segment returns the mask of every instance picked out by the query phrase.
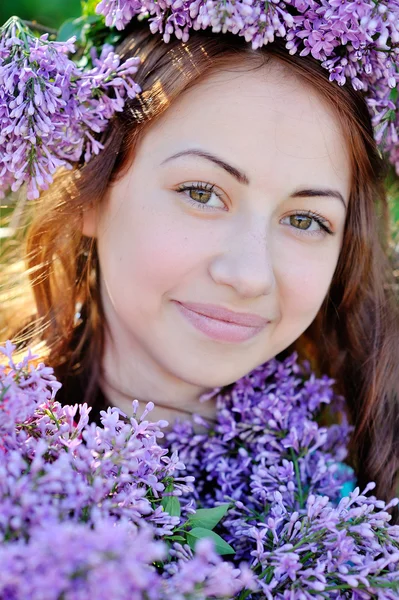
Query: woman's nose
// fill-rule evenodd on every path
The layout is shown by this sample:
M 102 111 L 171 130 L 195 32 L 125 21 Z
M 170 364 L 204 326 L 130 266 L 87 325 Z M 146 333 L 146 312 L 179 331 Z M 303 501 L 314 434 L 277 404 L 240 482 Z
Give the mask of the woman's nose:
M 240 226 L 239 230 L 235 229 L 230 237 L 225 241 L 223 250 L 212 260 L 209 271 L 215 283 L 232 286 L 240 296 L 249 298 L 272 294 L 276 284 L 270 247 L 270 243 L 265 220 L 258 217 L 253 225 Z

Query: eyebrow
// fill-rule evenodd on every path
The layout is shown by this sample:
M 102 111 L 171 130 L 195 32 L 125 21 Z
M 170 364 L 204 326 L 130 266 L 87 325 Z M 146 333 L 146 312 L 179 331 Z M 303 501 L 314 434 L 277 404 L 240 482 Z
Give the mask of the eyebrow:
M 189 149 L 175 154 L 163 161 L 161 164 L 164 164 L 169 161 L 178 158 L 182 156 L 191 155 L 201 157 L 212 162 L 223 169 L 231 175 L 240 183 L 247 185 L 249 184 L 249 179 L 245 173 L 229 164 L 220 158 L 210 153 L 204 151 L 193 149 Z
M 184 156 L 197 156 L 212 162 L 222 168 L 236 179 L 240 183 L 247 185 L 249 185 L 250 181 L 247 175 L 242 171 L 234 167 L 222 159 L 210 153 L 196 149 L 190 149 L 176 153 L 169 157 L 162 162 L 162 165 L 174 159 Z M 310 188 L 296 191 L 291 194 L 290 198 L 323 197 L 330 197 L 339 199 L 343 204 L 346 210 L 347 206 L 345 200 L 341 193 L 336 190 L 327 188 L 319 189 Z
M 291 194 L 289 198 L 313 197 L 330 197 L 339 199 L 343 204 L 346 210 L 347 206 L 345 200 L 341 193 L 335 190 L 329 189 L 315 189 L 305 189 L 297 191 Z

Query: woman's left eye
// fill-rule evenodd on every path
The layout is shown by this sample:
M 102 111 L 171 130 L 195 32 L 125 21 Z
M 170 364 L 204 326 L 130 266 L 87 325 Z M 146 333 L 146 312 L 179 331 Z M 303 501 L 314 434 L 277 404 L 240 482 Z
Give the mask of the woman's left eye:
M 177 188 L 177 192 L 184 193 L 188 202 L 197 208 L 204 209 L 217 210 L 221 209 L 220 204 L 225 208 L 225 204 L 221 199 L 222 194 L 216 190 L 214 185 L 209 183 L 193 182 L 195 183 L 183 184 Z M 220 205 L 218 206 L 212 206 L 211 203 L 215 203 Z
M 329 226 L 327 221 L 320 215 L 311 211 L 306 211 L 289 215 L 283 218 L 281 222 L 289 225 L 306 235 L 318 235 L 333 234 L 333 233 Z

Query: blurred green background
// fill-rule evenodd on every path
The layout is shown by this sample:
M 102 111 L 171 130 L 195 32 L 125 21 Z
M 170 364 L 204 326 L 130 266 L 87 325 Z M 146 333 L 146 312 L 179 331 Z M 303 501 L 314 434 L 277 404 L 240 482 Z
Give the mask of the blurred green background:
M 4 23 L 10 16 L 16 15 L 27 20 L 34 20 L 48 27 L 57 28 L 67 18 L 80 16 L 80 0 L 0 0 L 0 24 Z

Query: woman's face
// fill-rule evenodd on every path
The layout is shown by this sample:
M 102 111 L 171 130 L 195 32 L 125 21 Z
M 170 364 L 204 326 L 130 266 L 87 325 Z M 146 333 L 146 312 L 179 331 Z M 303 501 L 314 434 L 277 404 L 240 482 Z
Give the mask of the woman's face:
M 111 187 L 97 220 L 87 216 L 84 233 L 97 236 L 105 313 L 115 345 L 114 350 L 128 379 L 130 366 L 142 363 L 144 367 L 175 381 L 183 381 L 202 390 L 231 383 L 286 348 L 304 332 L 314 319 L 329 289 L 341 248 L 351 177 L 346 144 L 337 118 L 312 89 L 297 79 L 278 63 L 274 61 L 258 69 L 247 70 L 241 66 L 213 74 L 181 96 L 146 132 L 125 175 Z M 244 341 L 214 339 L 196 327 L 181 311 L 178 303 L 199 303 L 215 305 L 241 313 L 255 313 L 268 321 L 265 327 Z

